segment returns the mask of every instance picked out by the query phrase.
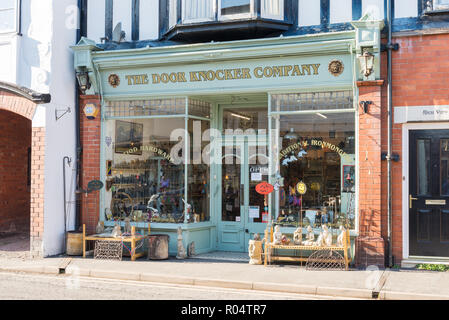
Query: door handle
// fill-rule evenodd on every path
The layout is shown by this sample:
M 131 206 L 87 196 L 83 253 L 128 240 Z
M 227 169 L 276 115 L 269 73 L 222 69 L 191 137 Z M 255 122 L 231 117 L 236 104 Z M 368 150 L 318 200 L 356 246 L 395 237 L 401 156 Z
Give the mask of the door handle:
M 418 198 L 413 198 L 410 194 L 409 196 L 409 207 L 411 210 L 412 206 L 412 201 L 414 200 L 418 200 Z

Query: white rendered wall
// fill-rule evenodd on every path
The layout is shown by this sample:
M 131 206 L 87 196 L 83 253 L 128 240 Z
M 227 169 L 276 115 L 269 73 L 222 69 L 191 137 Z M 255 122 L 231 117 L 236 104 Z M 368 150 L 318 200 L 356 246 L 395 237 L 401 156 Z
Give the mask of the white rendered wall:
M 348 22 L 352 21 L 352 0 L 330 0 L 330 22 L 331 24 L 336 23 L 341 23 Z
M 58 254 L 66 251 L 63 246 L 65 237 L 64 229 L 63 174 L 63 159 L 65 155 L 72 159 L 71 167 L 66 166 L 66 195 L 68 203 L 66 206 L 67 210 L 67 230 L 73 230 L 75 218 L 75 173 L 76 163 L 75 92 L 75 79 L 73 63 L 73 54 L 70 47 L 76 43 L 76 22 L 78 17 L 74 20 L 73 13 L 77 14 L 77 0 L 58 0 L 52 1 L 52 8 L 50 12 L 53 16 L 51 44 L 51 68 L 50 91 L 52 98 L 51 104 L 46 105 L 46 147 L 45 172 L 44 255 L 49 256 Z M 66 110 L 70 108 L 71 112 L 66 114 L 56 122 L 55 116 L 55 110 Z
M 298 26 L 307 26 L 320 25 L 321 22 L 320 1 L 316 0 L 312 1 L 308 0 L 298 0 L 298 8 L 299 12 L 298 19 Z
M 384 0 L 362 0 L 362 16 L 366 14 L 369 11 L 375 19 L 379 20 L 384 19 Z
M 101 38 L 105 36 L 105 0 L 99 0 L 101 1 L 95 0 L 97 1 L 88 1 L 87 14 L 87 37 L 97 43 L 101 43 Z
M 140 40 L 153 40 L 158 39 L 159 23 L 159 0 L 140 0 L 140 6 L 139 13 L 140 17 L 139 22 L 139 36 Z
M 60 0 L 56 1 L 48 0 L 22 0 L 22 37 L 19 37 L 18 68 L 17 83 L 41 93 L 51 93 L 51 103 L 39 106 L 33 120 L 33 126 L 45 126 L 46 130 L 44 200 L 44 225 L 43 248 L 44 256 L 56 255 L 63 252 L 64 230 L 64 214 L 62 160 L 65 155 L 72 158 L 72 166 L 76 162 L 75 155 L 75 81 L 73 63 L 73 55 L 69 47 L 76 43 L 76 32 L 78 17 L 77 0 Z M 74 200 L 74 178 L 71 168 L 67 168 L 67 200 Z M 75 206 L 73 202 L 67 207 L 70 214 L 68 226 L 68 231 L 74 224 Z M 55 110 L 66 110 L 68 107 L 72 111 L 56 122 Z
M 416 17 L 418 14 L 418 0 L 395 0 L 395 18 Z
M 125 41 L 132 41 L 132 0 L 121 0 L 119 1 L 113 1 L 113 27 L 112 25 L 113 30 L 120 21 L 122 25 L 122 31 L 125 31 L 126 34 Z
M 12 83 L 17 83 L 17 66 L 18 44 L 18 36 L 14 34 L 0 34 L 0 81 L 4 81 Z

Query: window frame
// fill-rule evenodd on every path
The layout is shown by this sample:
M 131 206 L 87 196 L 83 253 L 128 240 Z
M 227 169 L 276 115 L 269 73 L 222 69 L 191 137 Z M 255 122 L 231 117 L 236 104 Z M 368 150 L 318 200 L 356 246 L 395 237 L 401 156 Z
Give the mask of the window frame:
M 20 30 L 21 4 L 21 0 L 15 0 L 14 3 L 14 8 L 0 8 L 0 12 L 8 11 L 13 10 L 14 17 L 15 19 L 14 28 L 9 30 L 2 30 L 0 27 L 0 34 L 11 34 L 13 33 L 20 34 Z

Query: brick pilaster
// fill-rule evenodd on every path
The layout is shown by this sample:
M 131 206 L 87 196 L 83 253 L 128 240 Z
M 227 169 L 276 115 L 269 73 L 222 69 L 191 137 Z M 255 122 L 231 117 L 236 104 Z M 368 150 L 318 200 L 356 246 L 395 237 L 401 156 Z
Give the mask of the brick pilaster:
M 32 127 L 32 145 L 31 168 L 31 199 L 30 222 L 30 253 L 32 257 L 43 257 L 43 244 L 44 222 L 44 182 L 45 146 L 45 127 Z
M 80 119 L 80 132 L 82 148 L 83 148 L 81 163 L 81 169 L 82 173 L 80 182 L 83 189 L 86 190 L 88 182 L 92 180 L 100 180 L 100 150 L 101 128 L 101 110 L 95 119 L 89 120 L 84 114 L 83 110 L 85 105 L 89 103 L 94 103 L 99 109 L 101 106 L 99 96 L 81 96 L 80 111 L 81 112 Z M 90 233 L 94 233 L 97 222 L 98 224 L 99 216 L 100 200 L 98 191 L 89 194 L 86 196 L 81 194 L 81 224 L 86 224 L 87 232 Z
M 366 82 L 359 82 L 359 103 L 362 101 L 372 101 L 367 114 L 361 110 L 359 116 L 359 225 L 358 236 L 356 239 L 356 247 L 355 258 L 357 266 L 361 266 L 376 265 L 383 268 L 385 261 L 385 248 L 381 230 L 381 194 L 382 190 L 381 185 L 381 90 L 383 81 L 370 81 Z

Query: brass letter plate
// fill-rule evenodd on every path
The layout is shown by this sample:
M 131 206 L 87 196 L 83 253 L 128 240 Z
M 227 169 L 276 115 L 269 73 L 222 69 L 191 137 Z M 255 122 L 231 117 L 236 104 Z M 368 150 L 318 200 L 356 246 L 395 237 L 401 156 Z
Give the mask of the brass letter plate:
M 446 200 L 426 200 L 425 203 L 427 205 L 446 205 Z

